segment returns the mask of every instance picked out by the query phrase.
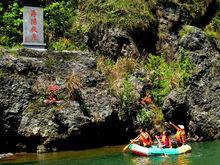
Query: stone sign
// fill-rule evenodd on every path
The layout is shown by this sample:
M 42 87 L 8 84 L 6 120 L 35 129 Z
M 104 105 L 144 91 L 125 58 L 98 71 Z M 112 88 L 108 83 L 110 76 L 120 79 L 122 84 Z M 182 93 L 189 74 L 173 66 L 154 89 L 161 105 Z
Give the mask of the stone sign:
M 24 6 L 23 19 L 23 44 L 25 48 L 42 49 L 44 49 L 45 45 L 44 41 L 43 18 L 43 9 L 44 8 Z

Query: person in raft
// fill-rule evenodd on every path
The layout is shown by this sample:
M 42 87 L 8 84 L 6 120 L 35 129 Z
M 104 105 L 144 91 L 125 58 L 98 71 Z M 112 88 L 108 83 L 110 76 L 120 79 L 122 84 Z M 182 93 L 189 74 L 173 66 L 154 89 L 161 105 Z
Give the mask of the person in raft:
M 146 131 L 142 129 L 140 129 L 140 137 L 136 140 L 132 142 L 136 143 L 138 143 L 136 142 L 141 143 L 139 144 L 145 147 L 151 147 L 152 143 L 152 140 L 150 136 L 147 132 L 148 131 Z
M 159 136 L 159 138 L 156 134 L 156 138 L 158 138 L 159 139 L 161 143 L 163 148 L 172 148 L 171 138 L 170 135 L 171 137 L 171 132 L 169 131 L 163 131 L 162 135 Z
M 168 123 L 173 126 L 177 131 L 175 135 L 176 141 L 177 141 L 177 145 L 180 146 L 184 145 L 186 142 L 186 136 L 185 129 L 183 125 L 179 125 L 177 126 L 175 125 L 171 122 Z

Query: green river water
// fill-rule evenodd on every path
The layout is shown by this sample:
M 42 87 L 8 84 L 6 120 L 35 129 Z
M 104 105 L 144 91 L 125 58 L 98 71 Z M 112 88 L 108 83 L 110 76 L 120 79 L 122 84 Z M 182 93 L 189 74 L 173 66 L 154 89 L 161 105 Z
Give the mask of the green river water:
M 47 165 L 146 165 L 150 164 L 167 165 L 192 165 L 190 164 L 197 165 L 220 165 L 220 139 L 215 141 L 204 142 L 194 143 L 190 143 L 193 152 L 189 153 L 180 155 L 173 155 L 166 158 L 161 156 L 141 157 L 133 155 L 130 152 L 122 153 L 123 146 L 114 146 L 98 148 L 89 150 L 77 151 L 72 151 L 58 152 L 42 154 L 28 153 L 29 154 L 24 153 L 20 153 L 13 156 L 0 161 L 1 165 L 19 164 L 24 165 L 34 165 L 38 164 Z

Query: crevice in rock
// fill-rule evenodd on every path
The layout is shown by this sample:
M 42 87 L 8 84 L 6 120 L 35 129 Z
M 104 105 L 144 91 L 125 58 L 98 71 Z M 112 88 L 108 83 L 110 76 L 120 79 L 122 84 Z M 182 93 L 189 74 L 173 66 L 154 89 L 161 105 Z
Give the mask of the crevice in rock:
M 168 104 L 169 104 L 168 108 L 166 108 L 165 109 L 166 105 L 163 110 L 164 117 L 166 121 L 170 121 L 174 123 L 176 125 L 184 125 L 185 127 L 186 132 L 188 132 L 188 128 L 190 120 L 191 119 L 189 107 L 186 102 L 176 102 L 178 101 L 171 99 L 173 98 L 168 98 L 169 102 Z M 179 96 L 174 96 L 177 97 Z
M 211 2 L 207 9 L 205 14 L 203 16 L 199 17 L 194 21 L 192 25 L 197 27 L 202 28 L 206 26 L 212 19 L 218 10 L 220 6 L 218 2 L 215 0 Z
M 33 137 L 25 138 L 25 141 L 22 143 L 26 144 L 26 152 L 36 152 L 37 150 L 37 146 L 43 143 L 44 139 L 40 136 L 31 136 Z
M 117 114 L 114 114 L 106 118 L 105 122 L 96 122 L 85 125 L 79 130 L 76 130 L 74 134 L 69 136 L 67 139 L 63 139 L 55 140 L 50 142 L 47 147 L 51 148 L 56 147 L 59 151 L 64 150 L 79 150 L 86 149 L 108 145 L 116 145 L 121 144 L 127 140 L 126 138 L 126 134 L 125 123 L 119 120 Z
M 17 151 L 16 146 L 17 143 L 20 139 L 20 137 L 15 135 L 8 136 L 4 136 L 1 132 L 1 138 L 0 149 L 0 153 L 12 152 L 16 152 Z
M 137 28 L 134 29 L 129 32 L 134 42 L 135 43 L 140 54 L 142 56 L 146 55 L 147 53 L 151 53 L 155 54 L 156 52 L 156 43 L 157 39 L 156 32 L 155 30 L 158 28 L 154 27 L 157 25 L 150 25 L 150 28 L 149 28 L 145 30 Z

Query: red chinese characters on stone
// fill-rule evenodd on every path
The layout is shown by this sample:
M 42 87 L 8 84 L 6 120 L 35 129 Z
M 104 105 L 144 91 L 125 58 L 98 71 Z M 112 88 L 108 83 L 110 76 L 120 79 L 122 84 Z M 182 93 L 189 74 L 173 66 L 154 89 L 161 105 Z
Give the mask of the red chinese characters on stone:
M 30 12 L 31 16 L 31 27 L 32 41 L 37 41 L 37 17 L 36 19 L 37 14 L 36 10 L 31 10 L 31 14 Z
M 33 33 L 37 33 L 37 29 L 36 26 L 32 26 L 31 31 Z
M 37 41 L 37 34 L 35 33 L 32 34 L 32 39 L 33 41 Z
M 37 13 L 35 10 L 31 10 L 31 17 L 36 17 Z
M 37 20 L 35 16 L 32 20 L 31 18 L 31 25 L 36 26 L 37 24 Z

